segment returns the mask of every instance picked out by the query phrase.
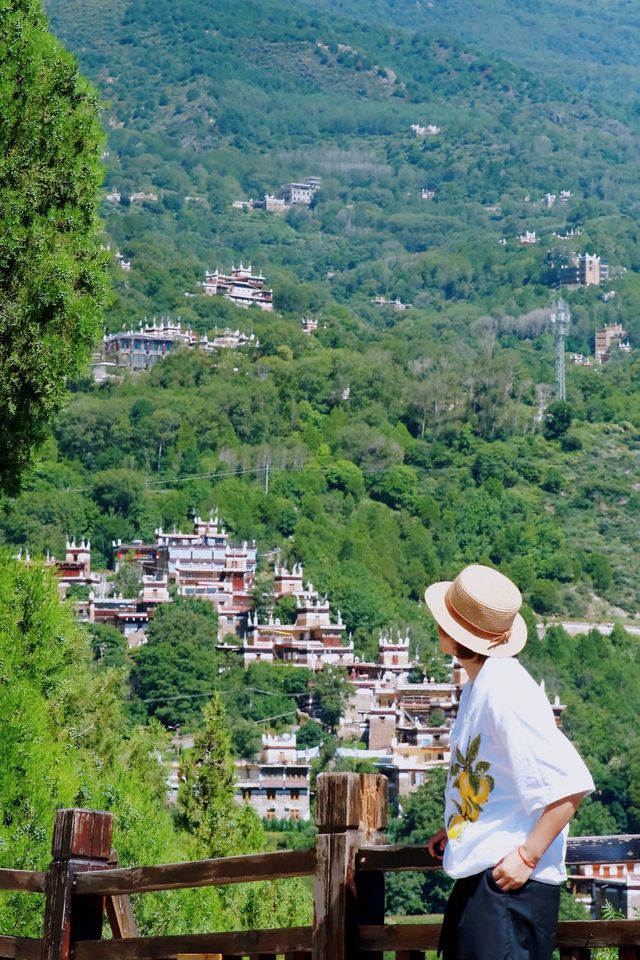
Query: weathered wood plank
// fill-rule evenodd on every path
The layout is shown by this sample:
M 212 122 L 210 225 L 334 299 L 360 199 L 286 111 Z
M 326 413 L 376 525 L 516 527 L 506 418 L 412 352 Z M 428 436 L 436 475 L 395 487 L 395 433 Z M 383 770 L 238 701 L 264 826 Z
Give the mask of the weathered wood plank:
M 57 810 L 54 831 L 52 852 L 55 859 L 88 858 L 108 861 L 111 851 L 113 820 L 112 815 L 97 811 L 78 809 Z
M 367 845 L 360 848 L 357 858 L 357 870 L 366 872 L 379 870 L 393 872 L 413 870 L 417 871 L 435 869 L 442 869 L 442 861 L 430 856 L 425 845 Z
M 177 956 L 177 960 L 223 960 L 222 954 L 218 953 L 199 953 L 195 954 L 191 953 L 179 953 Z
M 236 955 L 240 957 L 264 953 L 289 953 L 297 951 L 311 951 L 311 927 L 299 927 L 290 929 L 256 930 L 250 931 L 137 938 L 106 941 L 81 941 L 76 944 L 74 960 L 174 960 L 185 954 L 221 954 L 225 957 Z
M 560 948 L 590 948 L 612 946 L 634 946 L 640 944 L 640 920 L 601 920 L 599 921 L 564 921 L 558 924 L 557 943 Z
M 640 960 L 640 946 L 621 946 L 618 951 L 618 960 Z
M 19 891 L 37 893 L 44 893 L 45 887 L 45 879 L 46 875 L 44 872 L 23 870 L 4 869 L 0 869 L 0 890 L 11 891 Z
M 128 895 L 119 895 L 105 897 L 105 906 L 108 920 L 114 939 L 130 938 L 138 936 L 138 929 L 131 902 Z
M 46 877 L 46 895 L 42 960 L 69 960 L 76 940 L 98 940 L 102 934 L 104 906 L 102 896 L 74 896 L 74 880 L 80 871 L 101 869 L 110 858 L 113 815 L 105 812 L 77 810 L 59 810 L 56 815 L 53 845 L 53 861 Z M 98 851 L 100 855 L 93 856 L 94 851 Z
M 560 960 L 590 960 L 591 956 L 591 952 L 589 949 L 581 948 L 564 948 L 559 951 Z
M 396 924 L 392 925 L 359 926 L 360 951 L 364 953 L 370 953 L 382 950 L 409 951 L 423 951 L 429 949 L 436 949 L 439 941 L 440 924 Z
M 312 956 L 313 960 L 358 960 L 360 953 L 358 947 L 357 926 L 360 918 L 356 872 L 356 854 L 364 840 L 375 841 L 379 830 L 386 825 L 387 779 L 382 775 L 339 774 L 320 774 L 316 786 L 316 820 L 319 832 L 316 841 L 316 868 L 314 884 L 315 915 Z M 362 878 L 361 890 L 369 889 L 373 898 L 370 917 L 363 908 L 362 922 L 384 920 L 383 875 L 377 877 Z
M 424 960 L 424 954 L 422 951 L 406 950 L 398 951 L 397 950 L 395 960 Z
M 7 960 L 40 960 L 42 949 L 42 939 L 35 939 L 18 937 L 0 936 L 0 958 L 7 958 Z
M 361 803 L 361 794 L 360 779 L 358 775 L 353 773 L 323 773 L 318 776 L 316 783 L 316 823 L 320 833 L 343 832 L 348 829 L 357 829 L 360 823 Z
M 340 833 L 319 834 L 316 839 L 317 866 L 314 884 L 314 897 L 313 960 L 345 960 L 352 957 L 355 951 L 355 858 L 359 833 L 355 829 Z
M 368 774 L 360 775 L 352 773 L 325 773 L 318 776 L 316 784 L 316 821 L 320 833 L 342 832 L 349 829 L 360 829 L 365 836 L 385 829 L 387 824 L 387 779 L 384 775 Z
M 569 838 L 567 847 L 566 864 L 571 865 L 590 863 L 615 863 L 640 860 L 640 836 L 636 835 L 614 837 L 579 837 Z M 368 871 L 382 870 L 389 871 L 397 871 L 441 869 L 442 862 L 430 856 L 424 845 L 398 845 L 378 846 L 368 845 L 360 848 L 357 860 L 357 870 Z
M 268 853 L 143 867 L 111 869 L 89 874 L 83 873 L 76 876 L 76 893 L 110 895 L 198 887 L 311 875 L 315 872 L 316 860 L 315 849 L 296 851 L 279 851 Z

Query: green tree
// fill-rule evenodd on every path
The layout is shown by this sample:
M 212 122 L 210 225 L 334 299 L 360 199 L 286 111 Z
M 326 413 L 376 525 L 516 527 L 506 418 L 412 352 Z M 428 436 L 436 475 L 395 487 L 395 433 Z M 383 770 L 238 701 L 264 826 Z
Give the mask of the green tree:
M 312 688 L 315 706 L 322 722 L 331 732 L 335 732 L 346 705 L 352 693 L 352 689 L 346 678 L 344 670 L 334 666 L 327 666 L 322 670 L 316 673 L 312 681 Z
M 141 706 L 143 715 L 155 717 L 167 727 L 198 723 L 207 697 L 217 688 L 219 659 L 216 651 L 217 627 L 217 615 L 212 606 L 205 601 L 180 599 L 158 606 L 149 628 L 147 643 L 135 652 L 132 679 L 133 691 Z
M 570 405 L 564 401 L 557 401 L 548 405 L 545 412 L 544 421 L 544 434 L 547 439 L 559 439 L 565 435 L 570 427 L 572 420 L 572 410 Z
M 278 618 L 282 624 L 294 624 L 297 614 L 297 601 L 295 597 L 291 595 L 287 595 L 278 599 L 274 606 L 273 610 L 274 618 Z
M 126 559 L 121 565 L 113 580 L 113 586 L 116 594 L 120 594 L 126 598 L 137 598 L 140 589 L 142 578 L 142 573 L 140 565 L 134 559 Z
M 558 588 L 554 582 L 546 579 L 537 579 L 534 583 L 530 591 L 530 598 L 532 606 L 538 613 L 545 614 L 556 613 L 560 608 L 560 598 Z
M 110 512 L 121 515 L 131 515 L 143 497 L 143 485 L 141 476 L 135 472 L 127 469 L 114 468 L 98 472 L 94 476 L 93 498 L 104 512 Z
M 87 627 L 96 662 L 103 667 L 124 667 L 128 665 L 127 652 L 127 641 L 123 634 L 114 627 L 107 624 L 94 623 Z
M 298 728 L 296 735 L 296 743 L 298 749 L 302 749 L 313 748 L 321 744 L 325 736 L 321 726 L 317 723 L 312 721 L 307 721 Z
M 388 838 L 395 843 L 425 844 L 429 837 L 443 825 L 444 811 L 444 790 L 446 779 L 446 770 L 440 769 L 431 772 L 428 781 L 409 797 L 403 800 L 401 817 L 391 818 Z M 442 871 L 430 871 L 423 874 L 395 874 L 389 877 L 388 912 L 399 914 L 415 914 L 442 911 L 453 883 Z
M 97 95 L 79 73 L 75 61 L 48 32 L 39 0 L 8 0 L 3 5 L 0 44 L 0 86 L 3 92 L 0 131 L 0 205 L 3 220 L 0 247 L 0 489 L 13 489 L 65 399 L 69 379 L 78 376 L 95 342 L 105 289 L 105 256 L 100 249 L 96 212 L 102 173 L 100 163 L 103 136 L 99 125 Z
M 203 726 L 183 764 L 182 773 L 183 780 L 178 793 L 178 803 L 186 828 L 198 838 L 211 857 L 224 856 L 234 852 L 246 852 L 259 849 L 262 843 L 261 829 L 258 819 L 251 808 L 238 806 L 235 801 L 235 770 L 230 733 L 226 724 L 225 712 L 221 697 L 217 693 L 205 707 L 203 713 Z
M 55 579 L 36 565 L 28 566 L 2 554 L 0 565 L 0 656 L 6 681 L 0 688 L 0 707 L 3 712 L 3 761 L 0 765 L 0 807 L 3 863 L 15 867 L 43 870 L 50 861 L 51 834 L 56 808 L 81 807 L 110 810 L 114 813 L 114 839 L 123 865 L 191 859 L 194 850 L 189 836 L 176 830 L 166 806 L 165 773 L 156 760 L 166 738 L 158 726 L 131 728 L 125 716 L 123 672 L 95 662 L 85 631 L 73 622 L 69 606 L 59 601 Z M 184 931 L 197 919 L 189 905 L 169 894 L 167 898 L 151 895 L 136 906 L 137 920 L 143 933 L 158 932 L 169 920 Z M 1 928 L 40 936 L 42 927 L 42 905 L 38 898 L 9 894 L 0 905 Z M 201 924 L 221 923 L 223 914 L 218 895 L 206 893 L 196 910 Z

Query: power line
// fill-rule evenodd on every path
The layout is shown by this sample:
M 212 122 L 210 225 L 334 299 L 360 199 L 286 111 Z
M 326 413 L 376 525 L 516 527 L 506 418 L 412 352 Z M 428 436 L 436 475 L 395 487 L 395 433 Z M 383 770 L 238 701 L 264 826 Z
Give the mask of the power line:
M 145 477 L 144 482 L 145 486 L 166 485 L 201 479 L 213 479 L 250 474 L 264 474 L 267 479 L 267 490 L 269 473 L 273 471 L 301 471 L 306 464 L 295 465 L 273 466 L 268 460 L 265 465 L 253 467 L 238 467 L 232 470 L 178 477 L 166 477 L 158 479 L 150 479 Z M 78 488 L 64 488 L 64 492 L 83 492 L 94 489 L 92 485 Z
M 313 696 L 309 692 L 289 693 L 282 691 L 273 691 L 263 690 L 259 688 L 243 686 L 237 690 L 217 690 L 189 693 L 185 693 L 177 695 L 143 698 L 136 698 L 139 703 L 166 702 L 184 699 L 191 699 L 205 697 L 211 697 L 217 694 L 223 697 L 227 696 L 236 696 L 245 691 L 258 693 L 269 696 L 282 696 L 294 699 L 298 697 L 306 697 Z

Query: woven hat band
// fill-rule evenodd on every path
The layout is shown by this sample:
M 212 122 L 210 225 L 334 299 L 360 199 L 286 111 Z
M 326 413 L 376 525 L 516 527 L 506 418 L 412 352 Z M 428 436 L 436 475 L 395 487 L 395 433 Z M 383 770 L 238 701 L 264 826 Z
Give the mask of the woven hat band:
M 490 646 L 498 646 L 509 641 L 513 626 L 509 626 L 506 630 L 498 632 L 484 629 L 473 622 L 464 617 L 455 606 L 451 598 L 452 589 L 456 584 L 452 584 L 450 588 L 445 595 L 444 599 L 446 608 L 450 615 L 461 627 L 482 639 L 490 640 Z

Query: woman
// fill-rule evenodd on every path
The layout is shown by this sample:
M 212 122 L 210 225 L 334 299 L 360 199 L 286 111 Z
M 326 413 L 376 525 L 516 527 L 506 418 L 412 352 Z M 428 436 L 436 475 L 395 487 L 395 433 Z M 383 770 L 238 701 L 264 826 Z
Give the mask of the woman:
M 470 678 L 463 691 L 451 737 L 451 761 L 445 795 L 445 825 L 427 841 L 429 853 L 442 858 L 445 871 L 456 880 L 443 920 L 439 951 L 446 960 L 550 960 L 554 945 L 561 885 L 566 877 L 564 862 L 568 825 L 583 798 L 594 789 L 592 778 L 575 749 L 558 729 L 547 696 L 515 658 L 527 641 L 527 627 L 519 611 L 523 600 L 517 586 L 497 571 L 479 564 L 466 567 L 453 582 L 435 583 L 426 590 L 425 600 L 437 623 L 441 649 L 459 660 Z

